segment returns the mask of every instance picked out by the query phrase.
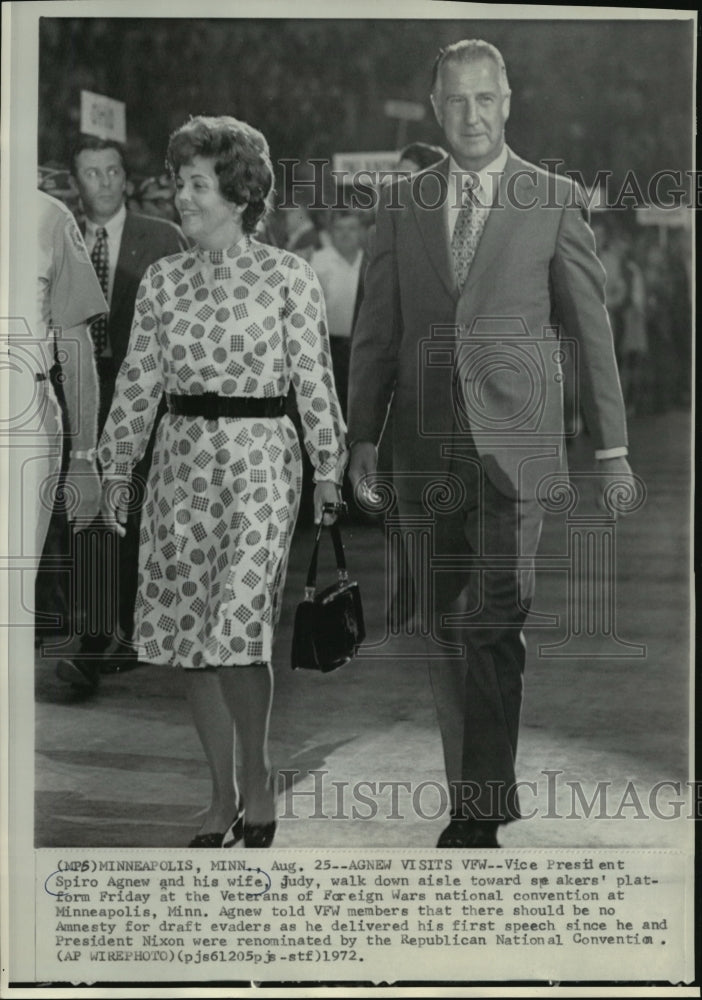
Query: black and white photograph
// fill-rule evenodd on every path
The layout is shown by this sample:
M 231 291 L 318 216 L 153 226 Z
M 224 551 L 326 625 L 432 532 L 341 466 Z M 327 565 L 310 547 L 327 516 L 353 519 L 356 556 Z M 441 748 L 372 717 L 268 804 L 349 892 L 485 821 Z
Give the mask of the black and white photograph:
M 692 541 L 696 12 L 430 3 L 373 7 L 203 4 L 201 11 L 153 3 L 9 3 L 4 13 L 2 354 L 3 594 L 6 717 L 5 871 L 12 923 L 5 985 L 133 983 L 285 988 L 292 983 L 353 988 L 514 983 L 642 984 L 654 995 L 695 995 L 692 917 L 694 847 Z

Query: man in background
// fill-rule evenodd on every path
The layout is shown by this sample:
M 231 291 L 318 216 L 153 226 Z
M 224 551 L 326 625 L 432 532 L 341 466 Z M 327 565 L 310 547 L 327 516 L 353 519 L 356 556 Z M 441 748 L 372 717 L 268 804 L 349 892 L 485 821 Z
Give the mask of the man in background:
M 426 169 L 444 158 L 447 154 L 441 147 L 418 141 L 407 145 L 399 152 L 397 170 L 401 172 L 407 171 L 413 173 Z
M 84 232 L 85 243 L 109 307 L 108 315 L 92 324 L 91 329 L 100 387 L 98 437 L 110 408 L 118 371 L 127 351 L 137 292 L 145 270 L 157 260 L 186 249 L 188 244 L 179 228 L 168 221 L 139 215 L 127 210 L 125 203 L 127 175 L 123 150 L 117 142 L 82 135 L 72 149 L 71 174 L 82 204 L 85 217 Z M 112 533 L 102 524 L 91 529 L 101 541 L 91 547 L 96 554 L 89 567 L 76 567 L 77 572 L 91 571 L 87 578 L 85 620 L 88 624 L 75 662 L 76 670 L 71 680 L 77 686 L 97 688 L 100 667 L 111 659 L 121 670 L 136 665 L 136 651 L 130 646 L 138 566 L 138 529 L 146 476 L 151 462 L 152 446 L 151 442 L 144 457 L 134 470 L 133 481 L 135 496 L 130 504 L 130 529 L 119 542 L 116 566 L 111 565 L 109 555 L 115 542 Z M 111 618 L 116 614 L 118 618 L 117 635 L 112 634 Z
M 301 205 L 296 205 L 291 207 L 279 209 L 279 213 L 282 218 L 284 231 L 282 235 L 282 244 L 284 248 L 302 257 L 309 263 L 312 255 L 321 248 L 322 242 L 319 231 L 314 224 L 307 208 Z
M 40 460 L 43 470 L 38 477 L 39 489 L 35 499 L 37 512 L 36 553 L 40 555 L 45 541 L 52 509 L 42 487 L 50 479 L 57 483 L 62 451 L 62 426 L 60 409 L 49 378 L 49 369 L 53 367 L 55 350 L 61 348 L 65 355 L 62 370 L 62 384 L 69 424 L 70 456 L 66 484 L 74 502 L 68 501 L 69 519 L 84 522 L 96 515 L 100 497 L 100 484 L 96 464 L 98 385 L 91 341 L 88 332 L 90 321 L 106 313 L 106 303 L 88 256 L 84 243 L 71 212 L 56 199 L 38 190 L 37 342 L 37 369 L 34 376 L 40 401 L 37 409 L 43 413 L 43 426 L 46 437 Z
M 10 489 L 20 491 L 10 504 L 10 509 L 37 513 L 30 532 L 18 532 L 23 556 L 31 551 L 38 563 L 45 544 L 55 501 L 61 503 L 75 528 L 92 520 L 97 513 L 100 496 L 100 483 L 96 463 L 98 385 L 91 339 L 88 330 L 89 322 L 108 310 L 73 214 L 58 200 L 38 190 L 36 201 L 37 261 L 36 278 L 36 312 L 31 353 L 34 385 L 22 385 L 20 378 L 27 365 L 11 364 L 9 369 L 15 376 L 10 385 L 11 410 L 26 411 L 28 399 L 38 425 L 36 440 L 32 434 L 28 450 L 22 447 L 22 438 L 18 437 L 11 447 Z M 68 457 L 65 476 L 61 476 L 64 436 L 61 408 L 50 377 L 57 355 L 61 360 L 61 388 L 66 407 Z M 57 669 L 70 673 L 73 668 L 68 660 L 59 660 Z M 15 354 L 10 341 L 9 358 Z
M 310 264 L 318 277 L 324 294 L 331 351 L 336 387 L 344 417 L 346 417 L 348 380 L 351 338 L 356 311 L 364 255 L 362 250 L 363 236 L 362 224 L 357 214 L 346 209 L 333 209 L 330 213 L 328 230 L 330 245 L 317 250 L 312 256 Z
M 139 186 L 138 193 L 138 204 L 143 215 L 164 219 L 173 222 L 177 219 L 177 212 L 174 201 L 175 186 L 167 174 L 162 174 L 157 177 L 146 178 Z

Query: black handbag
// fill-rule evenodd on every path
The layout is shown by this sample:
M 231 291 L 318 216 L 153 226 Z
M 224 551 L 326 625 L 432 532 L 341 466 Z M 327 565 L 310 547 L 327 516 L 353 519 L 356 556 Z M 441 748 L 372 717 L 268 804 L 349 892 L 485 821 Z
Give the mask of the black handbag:
M 316 584 L 319 547 L 324 525 L 322 520 L 317 530 L 305 587 L 305 599 L 297 606 L 294 623 L 291 659 L 292 669 L 307 669 L 330 672 L 346 664 L 355 655 L 357 648 L 365 638 L 365 630 L 360 592 L 357 582 L 349 582 L 340 529 L 337 522 L 329 526 L 335 552 L 338 576 L 337 582 L 319 593 L 316 592 Z M 330 505 L 330 510 L 339 508 Z

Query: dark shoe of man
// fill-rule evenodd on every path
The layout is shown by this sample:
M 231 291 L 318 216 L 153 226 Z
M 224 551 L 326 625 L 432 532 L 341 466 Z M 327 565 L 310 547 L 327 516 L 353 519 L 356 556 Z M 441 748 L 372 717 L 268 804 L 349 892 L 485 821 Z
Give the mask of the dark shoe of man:
M 497 829 L 499 824 L 495 821 L 483 821 L 470 819 L 452 818 L 448 826 L 442 832 L 437 843 L 438 848 L 495 848 L 499 847 L 497 839 Z
M 125 673 L 138 667 L 139 663 L 136 651 L 122 640 L 114 639 L 105 645 L 103 639 L 103 645 L 98 646 L 95 642 L 91 643 L 84 642 L 81 649 L 80 663 L 88 666 L 100 674 L 108 674 Z
M 99 670 L 94 664 L 85 662 L 76 662 L 67 658 L 63 658 L 58 661 L 56 668 L 56 675 L 63 681 L 70 684 L 74 689 L 89 693 L 96 691 L 99 685 Z
M 99 665 L 99 669 L 102 674 L 110 674 L 125 673 L 135 669 L 141 665 L 135 652 L 132 652 L 127 655 L 123 653 L 118 656 L 114 655 L 105 654 L 103 658 L 94 662 Z

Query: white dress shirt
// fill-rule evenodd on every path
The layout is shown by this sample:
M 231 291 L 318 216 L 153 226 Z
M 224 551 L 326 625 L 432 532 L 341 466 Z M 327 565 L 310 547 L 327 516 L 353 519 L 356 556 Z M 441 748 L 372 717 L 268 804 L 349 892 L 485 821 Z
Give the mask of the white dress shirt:
M 315 252 L 311 258 L 310 265 L 317 275 L 323 290 L 326 307 L 328 328 L 331 336 L 349 338 L 352 332 L 354 309 L 358 292 L 361 264 L 363 254 L 360 248 L 354 260 L 350 262 L 339 253 L 334 246 L 329 246 Z
M 126 218 L 126 208 L 124 203 L 116 214 L 107 222 L 102 225 L 96 223 L 86 217 L 85 243 L 89 254 L 91 255 L 97 238 L 97 229 L 105 228 L 107 235 L 108 263 L 108 279 L 107 302 L 111 305 L 115 274 L 121 245 L 122 236 Z
M 448 239 L 450 244 L 463 201 L 462 193 L 466 188 L 473 193 L 476 200 L 488 214 L 496 200 L 500 179 L 506 166 L 508 155 L 508 147 L 504 144 L 500 154 L 480 171 L 467 171 L 461 168 L 451 155 L 449 162 L 447 209 Z M 629 453 L 626 446 L 607 449 L 599 449 L 595 451 L 595 460 L 603 460 L 625 456 Z

